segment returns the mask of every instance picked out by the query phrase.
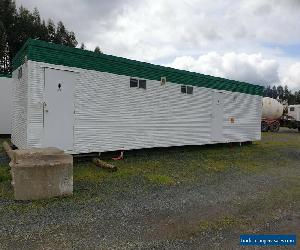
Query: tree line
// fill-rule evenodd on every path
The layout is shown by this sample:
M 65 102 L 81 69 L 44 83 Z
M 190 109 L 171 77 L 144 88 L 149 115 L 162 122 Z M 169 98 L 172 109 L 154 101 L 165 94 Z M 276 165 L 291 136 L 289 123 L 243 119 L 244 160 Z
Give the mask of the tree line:
M 72 47 L 76 47 L 78 43 L 74 32 L 67 29 L 61 20 L 56 25 L 51 18 L 46 21 L 41 18 L 37 8 L 31 11 L 22 6 L 17 9 L 16 5 L 14 0 L 0 0 L 0 73 L 11 73 L 12 69 L 12 64 L 11 63 L 13 58 L 23 45 L 29 38 L 42 40 Z M 97 46 L 94 51 L 101 53 L 101 49 Z M 81 47 L 85 47 L 83 43 Z
M 263 96 L 266 97 L 270 97 L 275 99 L 279 98 L 278 99 L 287 101 L 289 105 L 300 104 L 300 90 L 292 92 L 294 91 L 289 90 L 288 86 L 286 84 L 284 87 L 280 85 L 271 87 L 269 84 L 268 86 L 264 88 Z

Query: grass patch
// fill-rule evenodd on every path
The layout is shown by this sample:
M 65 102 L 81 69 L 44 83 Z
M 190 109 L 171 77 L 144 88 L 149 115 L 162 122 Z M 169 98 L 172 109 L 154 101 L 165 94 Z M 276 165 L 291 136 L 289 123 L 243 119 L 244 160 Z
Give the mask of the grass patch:
M 0 199 L 12 199 L 13 195 L 12 196 L 11 178 L 9 167 L 8 165 L 0 165 Z
M 166 185 L 173 185 L 175 184 L 175 180 L 172 177 L 164 175 L 154 174 L 148 174 L 144 176 L 148 179 L 148 181 L 155 184 Z
M 204 170 L 209 173 L 218 173 L 223 172 L 230 167 L 231 164 L 223 160 L 215 159 L 205 159 L 204 162 Z
M 90 199 L 97 199 L 102 200 L 103 194 L 108 196 L 113 193 L 124 192 L 129 192 L 137 187 L 146 189 L 152 185 L 169 185 L 189 183 L 189 184 L 200 183 L 207 178 L 211 178 L 215 176 L 221 176 L 225 173 L 232 172 L 243 174 L 256 174 L 263 173 L 269 169 L 275 176 L 277 169 L 288 168 L 292 165 L 298 164 L 298 159 L 289 157 L 288 153 L 281 149 L 286 148 L 296 150 L 300 144 L 300 135 L 293 133 L 263 133 L 261 141 L 255 142 L 251 145 L 230 147 L 226 144 L 222 145 L 189 146 L 183 147 L 175 147 L 159 149 L 152 149 L 136 150 L 125 152 L 125 160 L 121 161 L 112 161 L 108 157 L 107 162 L 115 164 L 118 168 L 118 172 L 109 172 L 97 167 L 90 162 L 86 163 L 74 164 L 74 193 L 73 197 L 61 199 L 64 202 L 80 202 L 81 200 L 85 202 Z M 8 166 L 0 166 L 0 198 L 8 198 L 12 199 L 12 189 L 10 183 L 10 175 Z M 59 201 L 50 199 L 47 203 L 35 203 L 41 205 L 55 203 Z
M 217 231 L 227 230 L 241 224 L 242 222 L 242 220 L 238 218 L 231 216 L 226 216 L 213 220 L 205 220 L 201 222 L 200 223 L 198 227 L 198 232 L 202 232 Z
M 98 183 L 104 181 L 108 174 L 108 173 L 102 170 L 91 163 L 89 164 L 83 164 L 75 165 L 73 175 L 75 183 L 77 181 L 88 181 L 93 183 L 98 182 Z
M 201 182 L 203 178 L 221 174 L 232 171 L 239 172 L 242 174 L 257 174 L 265 171 L 268 169 L 274 169 L 274 174 L 277 168 L 287 167 L 291 164 L 295 164 L 295 159 L 289 159 L 286 153 L 281 151 L 282 147 L 297 148 L 300 142 L 300 136 L 294 134 L 278 133 L 264 133 L 261 141 L 255 142 L 251 145 L 229 147 L 227 144 L 221 145 L 192 146 L 157 149 L 134 150 L 125 153 L 125 161 L 111 162 L 118 167 L 118 171 L 114 173 L 108 173 L 90 163 L 74 167 L 74 181 L 86 181 L 94 183 L 104 183 L 112 185 L 117 182 L 131 182 L 135 179 L 141 176 L 146 178 L 150 183 L 157 184 L 164 184 Z
M 0 183 L 3 182 L 10 181 L 11 179 L 11 177 L 8 166 L 4 165 L 0 165 Z

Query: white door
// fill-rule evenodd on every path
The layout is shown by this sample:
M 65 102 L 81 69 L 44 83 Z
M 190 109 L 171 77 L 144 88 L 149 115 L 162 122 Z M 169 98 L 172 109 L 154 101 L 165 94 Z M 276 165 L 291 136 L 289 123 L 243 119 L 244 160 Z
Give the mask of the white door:
M 217 142 L 221 142 L 223 138 L 222 133 L 223 135 L 223 125 L 224 109 L 223 111 L 224 105 L 224 94 L 221 92 L 215 92 L 213 93 L 212 114 L 211 133 L 211 140 Z
M 63 150 L 73 150 L 73 136 L 74 114 L 74 91 L 75 87 L 76 73 L 67 71 L 45 68 L 44 103 L 43 111 L 44 121 L 44 138 L 43 143 L 44 147 L 56 147 Z

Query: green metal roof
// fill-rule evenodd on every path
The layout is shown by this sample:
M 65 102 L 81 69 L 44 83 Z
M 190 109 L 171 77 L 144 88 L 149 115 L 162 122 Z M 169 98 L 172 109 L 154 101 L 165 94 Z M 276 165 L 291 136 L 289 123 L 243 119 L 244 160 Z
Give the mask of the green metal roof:
M 263 96 L 263 88 L 262 86 L 221 78 L 183 70 L 176 69 L 128 59 L 115 56 L 98 53 L 46 42 L 38 40 L 29 39 L 17 54 L 13 60 L 13 70 L 14 70 L 24 63 L 25 55 L 29 60 L 48 63 L 56 65 L 61 65 L 85 69 L 111 73 L 115 74 L 160 81 L 162 77 L 166 77 L 167 82 L 204 87 L 221 90 L 226 90 L 234 92 L 238 92 Z

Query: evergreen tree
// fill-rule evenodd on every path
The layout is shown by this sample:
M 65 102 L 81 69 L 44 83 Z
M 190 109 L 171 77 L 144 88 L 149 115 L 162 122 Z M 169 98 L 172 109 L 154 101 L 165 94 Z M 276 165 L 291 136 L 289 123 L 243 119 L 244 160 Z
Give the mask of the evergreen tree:
M 47 26 L 48 35 L 48 39 L 46 40 L 53 42 L 55 41 L 56 35 L 56 28 L 54 22 L 53 23 L 52 19 L 48 19 Z
M 94 50 L 94 52 L 98 53 L 102 53 L 102 52 L 99 46 L 96 46 Z
M 280 84 L 279 86 L 278 84 L 277 89 L 274 85 L 273 87 L 269 86 L 265 87 L 263 92 L 263 96 L 266 97 L 270 97 L 276 99 L 277 97 L 281 100 L 287 101 L 289 105 L 298 104 L 300 104 L 300 90 L 293 92 L 290 90 L 289 89 L 287 85 L 286 84 L 283 88 Z
M 300 104 L 300 90 L 298 91 L 296 91 L 295 94 L 295 104 Z
M 72 47 L 76 47 L 77 43 L 74 32 L 67 30 L 62 22 L 58 22 L 57 28 L 50 18 L 47 23 L 41 19 L 38 9 L 36 7 L 32 12 L 22 6 L 17 11 L 15 3 L 13 0 L 0 0 L 0 70 L 6 72 L 11 72 L 11 60 L 29 38 L 38 39 L 61 44 Z
M 277 92 L 279 99 L 283 100 L 284 92 L 284 90 L 282 86 L 280 85 L 278 85 L 277 88 Z
M 77 44 L 76 37 L 75 39 L 75 34 L 72 32 L 67 31 L 64 25 L 60 20 L 57 24 L 56 34 L 54 42 L 57 43 L 72 47 L 75 47 Z
M 272 98 L 277 99 L 278 95 L 276 86 L 274 85 L 272 89 Z
M 263 92 L 264 97 L 272 97 L 272 90 L 269 84 L 265 89 L 264 87 L 264 94 Z
M 283 99 L 288 101 L 290 97 L 290 93 L 291 94 L 289 90 L 287 85 L 285 85 L 284 88 L 283 95 Z
M 1 43 L 0 50 L 0 73 L 3 72 L 5 72 L 8 67 L 9 69 L 9 58 L 8 51 L 7 38 L 4 26 L 2 22 L 0 20 L 0 45 Z
M 12 54 L 10 51 L 10 44 L 15 38 L 15 33 L 13 32 L 14 24 L 16 16 L 16 9 L 15 2 L 11 0 L 1 0 L 0 3 L 0 36 L 1 34 L 0 40 L 1 44 L 0 45 L 0 57 L 1 55 L 0 62 L 0 70 L 3 72 L 9 72 L 10 68 L 10 64 L 12 56 Z

